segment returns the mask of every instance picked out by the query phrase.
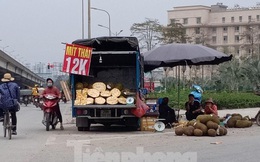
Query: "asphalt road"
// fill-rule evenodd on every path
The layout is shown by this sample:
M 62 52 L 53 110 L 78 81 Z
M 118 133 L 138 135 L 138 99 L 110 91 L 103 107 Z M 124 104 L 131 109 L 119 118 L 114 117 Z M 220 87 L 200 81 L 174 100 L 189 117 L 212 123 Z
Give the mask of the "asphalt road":
M 74 123 L 71 117 L 70 103 L 65 104 L 61 103 L 61 107 L 64 120 L 64 131 L 58 129 L 47 132 L 41 122 L 42 118 L 42 111 L 30 104 L 26 107 L 22 105 L 21 109 L 18 113 L 18 125 L 17 136 L 13 136 L 12 140 L 3 137 L 3 132 L 0 128 L 0 161 L 11 162 L 42 162 L 53 161 L 57 162 L 104 161 L 144 161 L 148 162 L 155 161 L 181 161 L 217 162 L 221 161 L 242 162 L 246 161 L 255 162 L 259 162 L 260 156 L 260 127 L 255 124 L 251 127 L 246 129 L 228 128 L 228 136 L 214 137 L 198 137 L 176 136 L 173 129 L 167 129 L 163 132 L 150 132 L 132 131 L 120 126 L 112 127 L 108 129 L 98 125 L 93 126 L 90 132 L 78 132 Z M 220 114 L 235 112 L 240 112 L 244 115 L 255 115 L 259 108 L 254 109 L 221 111 Z

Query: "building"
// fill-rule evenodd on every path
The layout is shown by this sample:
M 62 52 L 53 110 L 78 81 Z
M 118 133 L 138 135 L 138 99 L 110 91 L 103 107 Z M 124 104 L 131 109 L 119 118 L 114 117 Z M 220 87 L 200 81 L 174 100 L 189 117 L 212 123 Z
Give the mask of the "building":
M 234 8 L 229 8 L 221 3 L 217 3 L 216 5 L 206 6 L 199 5 L 193 6 L 188 6 L 174 7 L 174 9 L 168 11 L 168 23 L 181 23 L 186 30 L 186 33 L 191 39 L 187 42 L 206 45 L 223 52 L 227 54 L 232 54 L 238 58 L 247 54 L 255 54 L 259 53 L 260 47 L 259 45 L 260 41 L 260 3 L 253 7 L 240 7 L 236 4 Z
M 179 23 L 183 25 L 185 29 L 186 33 L 189 38 L 187 43 L 201 44 L 218 50 L 227 54 L 231 54 L 235 57 L 240 59 L 244 57 L 255 56 L 260 60 L 260 3 L 253 7 L 240 7 L 239 5 L 235 5 L 233 8 L 229 8 L 221 3 L 217 3 L 216 5 L 206 6 L 200 5 L 190 6 L 186 6 L 174 7 L 173 10 L 168 10 L 168 24 L 175 23 Z M 185 79 L 186 77 L 187 81 L 193 82 L 197 80 L 202 80 L 202 81 L 206 78 L 211 78 L 214 74 L 216 72 L 217 66 L 208 66 L 196 66 L 184 68 L 188 70 L 181 71 L 180 77 Z M 172 71 L 171 75 L 175 76 L 179 75 L 178 74 L 176 66 Z

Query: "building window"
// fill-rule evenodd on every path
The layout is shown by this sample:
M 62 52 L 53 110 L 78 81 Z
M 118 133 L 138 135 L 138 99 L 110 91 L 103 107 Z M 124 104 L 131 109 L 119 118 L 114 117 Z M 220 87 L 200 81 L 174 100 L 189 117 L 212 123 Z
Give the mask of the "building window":
M 222 23 L 225 23 L 225 17 L 222 17 Z
M 196 34 L 200 34 L 200 28 L 196 28 L 195 31 Z
M 239 22 L 242 22 L 242 16 L 239 16 Z
M 237 48 L 237 54 L 241 53 L 240 52 L 239 48 L 238 50 Z
M 227 32 L 227 27 L 223 27 L 223 32 Z
M 183 20 L 183 24 L 188 24 L 188 18 L 184 18 Z
M 257 22 L 258 21 L 260 21 L 260 15 L 256 15 Z
M 252 21 L 252 17 L 250 16 L 248 16 L 248 21 L 251 22 Z
M 212 39 L 212 43 L 215 44 L 216 44 L 216 40 L 217 40 L 216 36 L 213 36 Z
M 176 20 L 174 19 L 170 19 L 170 24 L 175 24 Z
M 240 30 L 239 26 L 236 26 L 235 28 L 235 32 L 239 32 L 239 28 Z
M 234 17 L 231 17 L 231 21 L 233 24 L 234 20 Z
M 228 37 L 226 36 L 223 37 L 223 42 L 226 43 L 228 42 Z
M 212 29 L 212 33 L 216 33 L 216 29 L 217 31 L 216 27 L 213 27 Z
M 238 35 L 235 35 L 235 42 L 238 43 L 239 43 L 240 39 Z
M 198 17 L 196 18 L 197 24 L 201 24 L 201 17 Z
M 248 49 L 248 53 L 251 54 L 251 49 Z

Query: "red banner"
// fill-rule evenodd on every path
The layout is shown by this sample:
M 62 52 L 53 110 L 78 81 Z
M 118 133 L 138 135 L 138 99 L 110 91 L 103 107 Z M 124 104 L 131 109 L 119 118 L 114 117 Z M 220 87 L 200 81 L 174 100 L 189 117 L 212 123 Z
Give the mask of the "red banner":
M 145 88 L 149 91 L 154 91 L 155 88 L 154 83 L 155 82 L 151 82 L 147 81 L 149 82 L 144 82 L 144 88 Z
M 62 71 L 64 72 L 81 75 L 85 75 L 88 76 L 90 67 L 92 52 L 92 48 L 88 47 L 71 44 L 66 44 L 66 48 L 64 58 Z

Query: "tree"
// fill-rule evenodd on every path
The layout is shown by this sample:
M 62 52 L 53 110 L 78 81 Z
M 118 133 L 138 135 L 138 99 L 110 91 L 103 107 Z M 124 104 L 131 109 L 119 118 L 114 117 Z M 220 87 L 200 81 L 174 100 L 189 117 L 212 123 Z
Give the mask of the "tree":
M 260 55 L 259 57 L 260 51 L 260 34 L 258 25 L 249 24 L 246 29 L 240 36 L 240 40 L 243 40 L 244 42 L 242 46 L 241 47 L 245 49 L 249 54 L 251 54 L 252 59 L 256 59 L 260 60 Z M 247 57 L 251 57 L 249 56 L 251 55 L 247 56 Z
M 175 43 L 186 43 L 190 38 L 186 35 L 185 30 L 182 24 L 178 23 L 173 23 L 171 24 L 170 24 L 166 26 L 162 26 L 161 31 L 162 38 L 161 36 L 160 40 L 164 43 L 166 44 Z
M 134 35 L 138 38 L 140 46 L 141 49 L 145 49 L 148 51 L 150 50 L 160 42 L 159 38 L 160 38 L 161 25 L 159 23 L 157 19 L 154 20 L 147 18 L 146 17 L 145 22 L 141 23 L 135 23 L 131 26 L 130 30 L 132 34 L 133 35 Z

